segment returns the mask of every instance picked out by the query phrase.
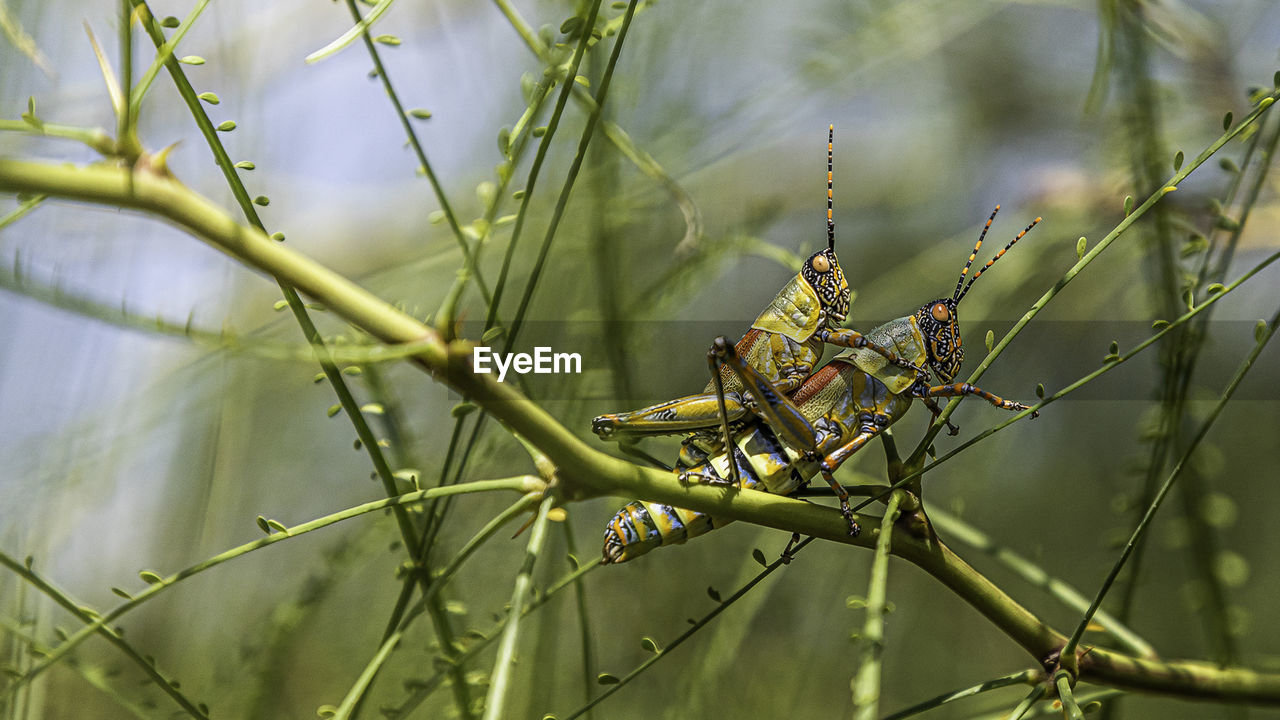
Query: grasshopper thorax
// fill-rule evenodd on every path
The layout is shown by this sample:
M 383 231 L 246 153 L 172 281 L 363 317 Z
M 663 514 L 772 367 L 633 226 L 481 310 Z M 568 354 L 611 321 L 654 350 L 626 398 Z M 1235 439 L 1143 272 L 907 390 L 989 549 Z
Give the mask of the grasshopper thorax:
M 833 248 L 826 248 L 815 253 L 807 260 L 801 270 L 801 275 L 815 291 L 829 324 L 834 325 L 844 320 L 849 310 L 850 302 L 850 290 Z
M 1038 217 L 1023 230 L 970 278 L 966 284 L 966 278 L 987 233 L 999 209 L 998 204 L 987 221 L 961 273 L 952 297 L 936 299 L 922 306 L 916 314 L 916 320 L 927 345 L 927 361 L 931 368 L 944 383 L 950 383 L 960 370 L 963 359 L 957 312 L 958 305 L 977 279 L 1042 219 Z

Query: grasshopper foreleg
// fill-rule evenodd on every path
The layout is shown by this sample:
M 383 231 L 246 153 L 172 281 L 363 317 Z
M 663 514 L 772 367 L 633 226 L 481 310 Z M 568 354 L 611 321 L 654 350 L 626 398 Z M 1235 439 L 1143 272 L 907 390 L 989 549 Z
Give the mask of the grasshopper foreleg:
M 925 398 L 952 397 L 968 395 L 975 395 L 986 400 L 994 406 L 1014 412 L 1018 412 L 1029 409 L 1027 405 L 1017 402 L 1004 399 L 969 383 L 955 383 L 949 385 L 935 386 L 922 389 L 920 397 Z M 1038 410 L 1031 413 L 1032 418 L 1038 417 Z
M 924 368 L 898 356 L 890 350 L 869 340 L 862 334 L 850 329 L 820 329 L 816 334 L 823 342 L 852 349 L 868 349 L 880 355 L 892 364 L 914 372 L 921 380 L 927 380 L 929 376 L 928 371 Z

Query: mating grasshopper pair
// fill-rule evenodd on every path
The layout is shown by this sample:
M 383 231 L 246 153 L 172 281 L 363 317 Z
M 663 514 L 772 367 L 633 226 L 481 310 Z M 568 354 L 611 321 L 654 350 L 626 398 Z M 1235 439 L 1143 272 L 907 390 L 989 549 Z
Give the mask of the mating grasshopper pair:
M 677 467 L 682 480 L 698 480 L 789 495 L 820 473 L 838 496 L 852 536 L 860 532 L 848 503 L 848 494 L 832 475 L 841 464 L 906 413 L 914 399 L 920 399 L 936 416 L 940 410 L 934 398 L 975 394 L 998 407 L 1014 411 L 1027 410 L 1027 405 L 1003 399 L 968 383 L 952 383 L 963 360 L 957 306 L 979 276 L 1041 220 L 1032 222 L 965 283 L 966 278 L 999 207 L 990 215 L 951 296 L 926 303 L 915 313 L 879 326 L 866 336 L 829 326 L 848 313 L 848 290 L 834 253 L 834 230 L 831 211 L 831 139 L 828 135 L 828 248 L 813 255 L 799 274 L 779 294 L 736 347 L 718 337 L 707 357 L 714 377 L 705 392 L 629 413 L 599 416 L 592 428 L 604 438 L 688 433 Z M 724 523 L 717 518 L 671 506 L 636 501 L 619 510 L 605 531 L 605 563 L 624 562 L 661 545 L 678 543 Z M 847 348 L 817 372 L 811 372 L 825 341 Z M 945 383 L 931 387 L 925 364 Z M 814 272 L 819 283 L 826 281 L 833 292 L 815 291 Z M 763 343 L 768 351 L 755 350 Z

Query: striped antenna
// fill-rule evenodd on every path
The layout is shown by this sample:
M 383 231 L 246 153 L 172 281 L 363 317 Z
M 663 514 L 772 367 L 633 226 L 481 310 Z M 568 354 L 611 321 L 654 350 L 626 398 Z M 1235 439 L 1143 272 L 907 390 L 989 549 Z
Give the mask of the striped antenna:
M 993 265 L 998 260 L 1017 242 L 1042 220 L 1042 217 L 1037 217 L 978 271 L 973 276 L 963 290 L 955 299 L 957 304 L 969 290 L 980 275 Z
M 833 140 L 834 126 L 832 123 L 829 127 L 827 162 L 828 169 L 827 176 L 827 226 L 828 244 L 829 250 L 834 251 L 834 242 L 835 236 L 833 216 Z
M 988 219 L 959 277 L 956 288 L 953 294 L 953 298 L 957 303 L 962 296 L 963 285 L 969 270 L 976 257 L 976 255 L 981 246 L 990 227 L 1001 206 L 997 204 Z

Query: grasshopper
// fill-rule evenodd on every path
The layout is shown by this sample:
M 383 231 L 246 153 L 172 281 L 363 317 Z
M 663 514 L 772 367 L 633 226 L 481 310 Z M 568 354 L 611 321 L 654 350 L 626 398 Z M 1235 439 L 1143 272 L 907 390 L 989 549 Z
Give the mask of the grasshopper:
M 711 350 L 737 377 L 759 408 L 757 415 L 739 426 L 727 449 L 707 454 L 678 469 L 682 481 L 701 481 L 790 495 L 820 473 L 836 493 L 851 536 L 861 532 L 849 506 L 847 493 L 832 474 L 867 443 L 903 416 L 918 398 L 937 415 L 936 398 L 976 394 L 997 407 L 1015 412 L 1029 409 L 1024 404 L 1004 399 L 968 383 L 952 383 L 964 359 L 956 314 L 959 303 L 979 276 L 1040 221 L 1038 217 L 965 283 L 966 277 L 999 206 L 988 220 L 950 298 L 940 298 L 922 305 L 916 313 L 885 323 L 869 333 L 870 340 L 895 351 L 903 359 L 928 365 L 943 384 L 935 386 L 864 348 L 848 348 L 806 379 L 791 396 L 777 393 L 768 378 L 738 356 L 733 345 L 720 336 Z M 620 510 L 606 528 L 603 563 L 621 563 L 663 545 L 679 543 L 727 523 L 712 516 L 662 504 L 634 501 Z
M 864 350 L 880 358 L 885 364 L 927 378 L 927 372 L 919 365 L 899 357 L 890 350 L 853 330 L 838 327 L 848 313 L 850 302 L 849 288 L 835 253 L 832 180 L 833 126 L 829 126 L 827 157 L 827 247 L 809 256 L 798 274 L 789 281 L 753 323 L 750 330 L 736 343 L 735 352 L 767 383 L 775 395 L 789 395 L 809 377 L 821 357 L 825 344 Z M 715 445 L 713 434 L 718 426 L 726 443 L 731 434 L 731 426 L 752 417 L 756 404 L 746 393 L 737 375 L 724 366 L 715 350 L 707 354 L 711 379 L 700 394 L 682 397 L 630 412 L 601 415 L 593 419 L 592 430 L 604 440 L 621 436 L 623 450 L 656 463 L 631 444 L 639 437 L 655 435 L 695 434 L 685 445 L 699 455 Z

